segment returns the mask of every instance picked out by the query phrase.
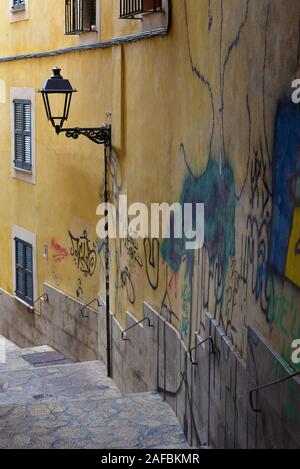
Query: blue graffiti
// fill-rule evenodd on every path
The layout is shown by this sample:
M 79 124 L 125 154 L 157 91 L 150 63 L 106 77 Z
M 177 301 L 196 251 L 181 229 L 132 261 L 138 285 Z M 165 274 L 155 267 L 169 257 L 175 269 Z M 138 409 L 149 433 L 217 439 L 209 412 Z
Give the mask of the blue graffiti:
M 183 207 L 185 203 L 205 203 L 205 239 L 204 244 L 208 251 L 209 257 L 211 262 L 217 261 L 222 267 L 223 281 L 225 278 L 230 257 L 235 255 L 235 220 L 236 202 L 234 176 L 231 166 L 226 161 L 221 173 L 218 162 L 214 160 L 209 160 L 206 171 L 198 177 L 188 176 L 184 183 L 180 199 L 180 203 Z M 163 241 L 161 249 L 163 259 L 173 271 L 178 272 L 184 259 L 186 266 L 186 275 L 191 279 L 193 273 L 194 251 L 185 249 L 186 238 L 176 239 L 172 235 L 173 231 L 171 228 L 171 238 Z
M 283 275 L 285 271 L 293 214 L 297 198 L 297 179 L 300 175 L 300 107 L 295 105 L 289 101 L 280 103 L 278 109 L 276 121 L 273 166 L 273 211 L 271 229 L 270 258 L 270 264 L 279 274 Z

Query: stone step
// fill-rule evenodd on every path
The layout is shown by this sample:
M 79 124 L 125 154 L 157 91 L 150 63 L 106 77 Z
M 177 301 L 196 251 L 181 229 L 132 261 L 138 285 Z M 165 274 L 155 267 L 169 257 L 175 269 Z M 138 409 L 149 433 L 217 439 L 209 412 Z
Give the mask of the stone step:
M 57 400 L 45 400 L 41 402 L 31 402 L 24 405 L 6 405 L 0 406 L 0 448 L 24 449 L 35 448 L 91 448 L 95 449 L 136 448 L 189 448 L 175 414 L 168 404 L 156 393 L 146 393 L 121 397 L 107 398 L 84 398 L 76 400 L 69 399 Z
M 19 347 L 14 343 L 10 341 L 10 340 L 5 337 L 1 335 L 0 334 L 0 339 L 1 347 L 5 346 L 4 347 L 6 351 L 7 352 L 20 350 L 20 347 Z
M 0 405 L 29 403 L 46 399 L 75 399 L 120 396 L 120 392 L 114 382 L 106 376 L 106 369 L 103 363 L 99 362 L 89 362 L 87 363 L 76 363 L 61 365 L 55 365 L 39 367 L 26 367 L 7 371 L 0 373 Z
M 54 351 L 51 347 L 45 346 L 22 349 L 5 338 L 6 363 L 0 363 L 0 448 L 113 448 L 189 448 L 176 417 L 169 405 L 156 393 L 148 393 L 122 396 L 116 385 L 106 374 L 106 368 L 102 362 L 54 364 L 36 367 L 23 359 L 22 355 Z

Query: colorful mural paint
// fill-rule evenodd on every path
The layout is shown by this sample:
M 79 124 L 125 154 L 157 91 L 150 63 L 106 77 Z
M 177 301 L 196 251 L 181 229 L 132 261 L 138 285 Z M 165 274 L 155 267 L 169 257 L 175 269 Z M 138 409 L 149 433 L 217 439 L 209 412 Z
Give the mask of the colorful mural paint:
M 299 251 L 300 229 L 299 192 L 300 180 L 300 108 L 289 101 L 279 104 L 277 115 L 275 129 L 275 138 L 273 162 L 273 210 L 270 255 L 270 263 L 277 273 L 288 279 L 300 288 L 300 260 Z

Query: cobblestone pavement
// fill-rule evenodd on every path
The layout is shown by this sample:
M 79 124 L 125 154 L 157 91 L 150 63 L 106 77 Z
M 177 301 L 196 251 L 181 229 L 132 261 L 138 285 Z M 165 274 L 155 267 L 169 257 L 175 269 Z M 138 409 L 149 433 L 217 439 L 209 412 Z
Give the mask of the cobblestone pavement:
M 188 447 L 179 427 L 176 417 L 170 408 L 155 394 L 143 394 L 128 397 L 69 400 L 60 401 L 54 400 L 32 403 L 22 406 L 0 406 L 0 413 L 1 428 L 0 433 L 0 448 L 148 448 L 160 446 Z
M 23 364 L 19 356 L 25 351 L 8 344 L 8 360 L 6 366 L 1 364 L 0 373 L 0 448 L 133 448 L 189 448 L 173 410 L 155 393 L 150 393 L 122 396 L 112 380 L 108 379 L 103 363 L 97 362 L 47 366 L 36 368 L 27 363 Z M 42 351 L 40 347 L 26 350 L 25 352 Z

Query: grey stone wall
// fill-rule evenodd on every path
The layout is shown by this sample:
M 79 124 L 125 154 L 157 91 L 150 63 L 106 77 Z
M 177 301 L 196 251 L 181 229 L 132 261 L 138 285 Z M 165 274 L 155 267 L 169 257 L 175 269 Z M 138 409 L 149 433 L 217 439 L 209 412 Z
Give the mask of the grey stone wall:
M 257 414 L 251 409 L 249 395 L 251 389 L 270 382 L 292 373 L 267 344 L 257 331 L 252 328 L 248 328 L 248 355 L 247 362 L 243 361 L 231 344 L 224 332 L 217 324 L 210 315 L 206 316 L 206 331 L 213 339 L 215 350 L 213 355 L 209 341 L 193 351 L 193 360 L 198 365 L 192 365 L 188 352 L 177 331 L 148 305 L 144 303 L 144 316 L 149 318 L 154 328 L 149 328 L 146 323 L 137 326 L 127 333 L 127 337 L 131 341 L 121 341 L 122 327 L 111 315 L 112 358 L 113 377 L 122 392 L 126 393 L 159 390 L 175 411 L 190 444 L 196 446 L 207 445 L 218 448 L 300 448 L 300 379 L 296 378 L 255 394 L 255 403 L 263 411 Z M 99 316 L 100 338 L 100 356 L 106 362 L 106 335 L 105 307 L 104 302 Z M 126 327 L 132 326 L 137 321 L 127 312 Z M 196 335 L 196 344 L 204 339 Z
M 94 309 L 88 308 L 85 312 L 89 318 L 82 318 L 80 311 L 83 305 L 77 301 L 45 283 L 44 288 L 44 292 L 48 294 L 49 302 L 41 302 L 41 314 L 29 312 L 26 307 L 9 294 L 3 290 L 0 290 L 0 333 L 21 347 L 30 347 L 40 345 L 49 345 L 73 361 L 92 361 L 98 359 L 98 314 Z

